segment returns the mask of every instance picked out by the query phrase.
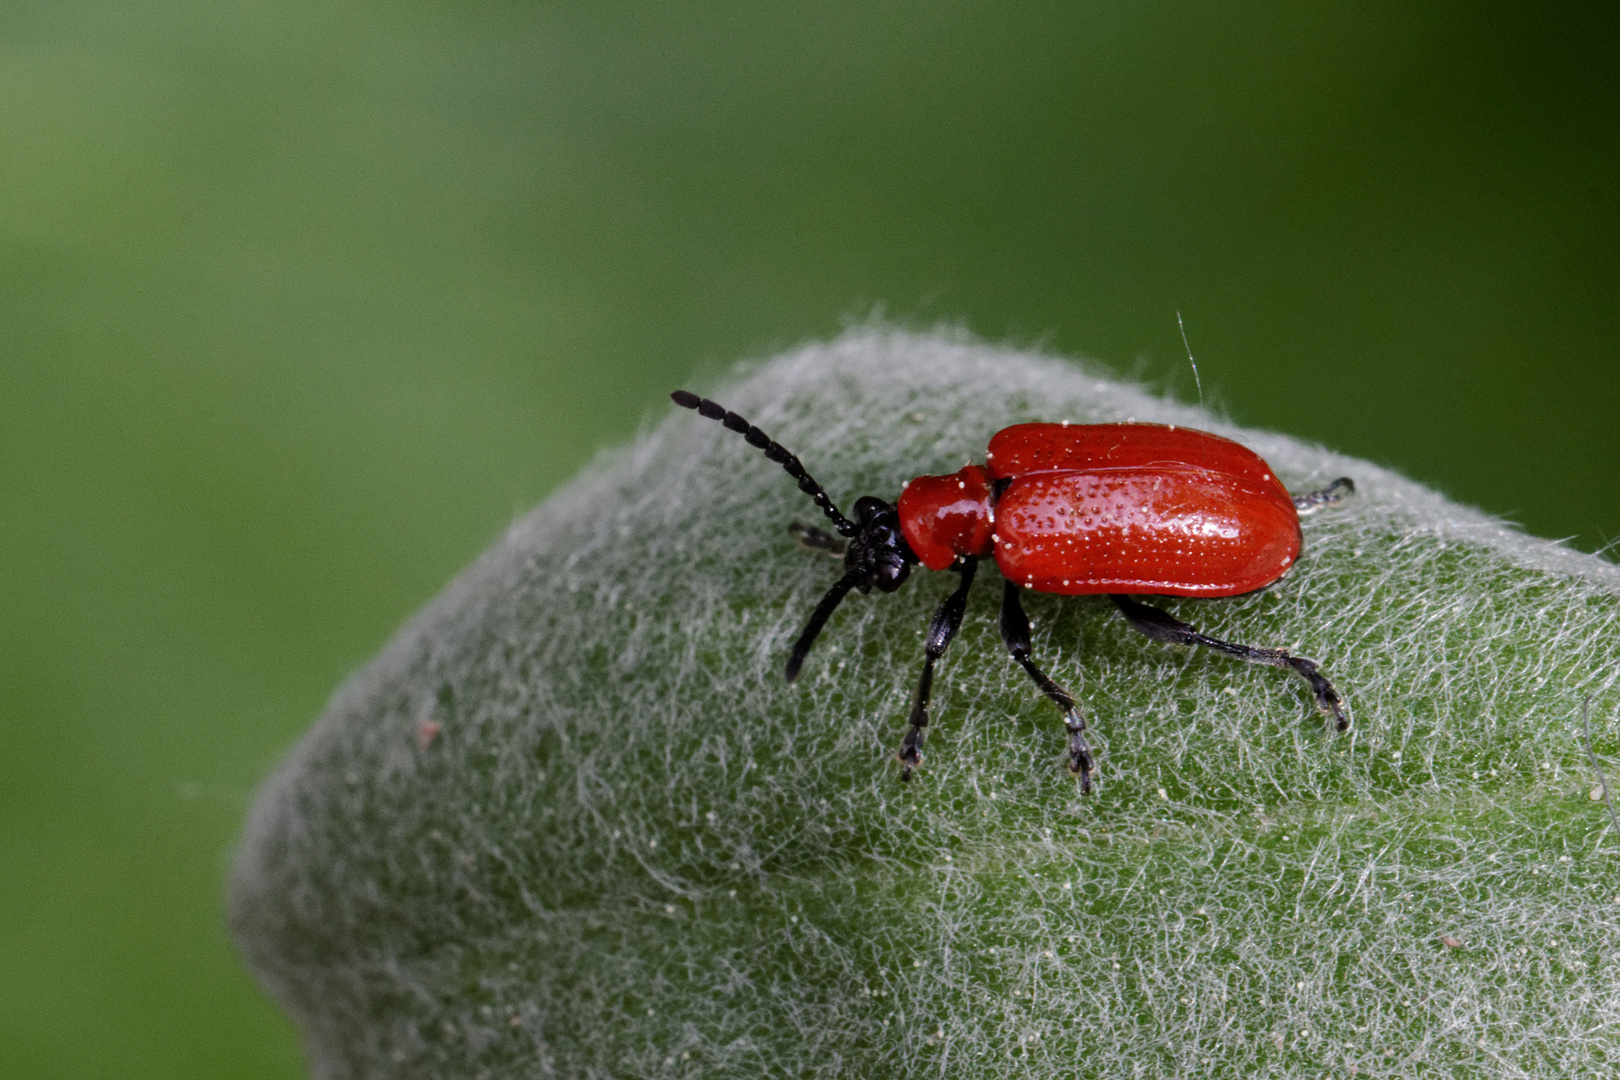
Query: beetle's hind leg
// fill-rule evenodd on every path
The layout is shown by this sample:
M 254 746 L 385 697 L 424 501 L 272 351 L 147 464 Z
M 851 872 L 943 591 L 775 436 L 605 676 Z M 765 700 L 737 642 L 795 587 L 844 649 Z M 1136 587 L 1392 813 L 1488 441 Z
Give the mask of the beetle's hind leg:
M 1070 752 L 1069 772 L 1079 778 L 1082 794 L 1091 792 L 1094 767 L 1091 749 L 1085 735 L 1086 723 L 1070 693 L 1049 678 L 1035 663 L 1032 656 L 1030 625 L 1021 603 L 1018 586 L 1009 580 L 1005 584 L 1000 617 L 1000 629 L 1003 642 L 1014 660 L 1022 666 L 1044 695 L 1062 711 L 1065 725 L 1070 737 Z
M 1349 722 L 1342 698 L 1322 674 L 1314 660 L 1293 656 L 1285 649 L 1262 648 L 1222 641 L 1204 634 L 1189 624 L 1179 621 L 1160 609 L 1139 602 L 1129 596 L 1114 594 L 1111 599 L 1130 625 L 1137 631 L 1154 640 L 1173 644 L 1205 646 L 1247 661 L 1293 670 L 1306 680 L 1315 696 L 1318 709 L 1333 716 L 1338 731 L 1347 729 Z
M 956 589 L 941 604 L 932 618 L 925 644 L 925 663 L 919 680 L 909 721 L 910 727 L 896 756 L 902 767 L 901 780 L 907 781 L 921 760 L 920 745 L 923 728 L 927 725 L 934 665 L 948 647 L 962 624 L 967 596 L 976 572 L 977 559 L 964 558 L 959 567 L 960 581 Z
M 816 527 L 803 524 L 799 522 L 789 523 L 788 529 L 804 548 L 825 552 L 830 555 L 841 558 L 845 555 L 848 547 L 848 541 L 843 538 Z

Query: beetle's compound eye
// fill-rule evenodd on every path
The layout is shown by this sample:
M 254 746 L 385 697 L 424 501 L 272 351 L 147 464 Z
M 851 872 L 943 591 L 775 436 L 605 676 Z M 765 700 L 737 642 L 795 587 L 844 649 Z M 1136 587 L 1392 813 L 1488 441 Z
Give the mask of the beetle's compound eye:
M 911 565 L 896 553 L 892 556 L 881 559 L 874 568 L 874 583 L 880 591 L 886 593 L 895 591 L 908 579 Z

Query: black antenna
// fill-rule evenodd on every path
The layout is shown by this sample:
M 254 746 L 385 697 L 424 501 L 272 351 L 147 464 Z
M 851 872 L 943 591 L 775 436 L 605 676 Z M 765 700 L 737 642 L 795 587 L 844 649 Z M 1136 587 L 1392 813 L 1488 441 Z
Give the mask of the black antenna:
M 697 411 L 703 417 L 721 422 L 727 429 L 742 434 L 749 444 L 763 451 L 769 459 L 781 465 L 798 483 L 800 490 L 811 496 L 815 503 L 834 524 L 838 532 L 845 537 L 853 537 L 858 528 L 840 512 L 820 485 L 806 471 L 799 459 L 741 416 L 712 401 L 678 389 L 669 396 L 679 406 Z

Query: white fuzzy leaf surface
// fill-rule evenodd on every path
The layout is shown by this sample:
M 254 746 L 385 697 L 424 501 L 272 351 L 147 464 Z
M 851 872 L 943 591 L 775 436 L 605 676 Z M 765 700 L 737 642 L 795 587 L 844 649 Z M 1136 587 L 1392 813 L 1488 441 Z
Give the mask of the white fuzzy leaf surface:
M 520 521 L 348 683 L 258 796 L 231 880 L 230 921 L 246 962 L 303 1029 L 315 1076 L 337 1077 L 1551 1077 L 1620 1075 L 1620 858 L 1580 736 L 1583 701 L 1605 769 L 1617 762 L 1620 569 L 1526 536 L 1385 470 L 1271 433 L 1241 430 L 1071 364 L 952 338 L 864 330 L 772 360 L 708 394 L 753 420 L 799 456 L 846 510 L 861 493 L 892 499 L 913 474 L 953 472 L 1014 421 L 1151 419 L 1207 428 L 1251 445 L 1296 492 L 1350 474 L 1359 494 L 1305 520 L 1306 549 L 1294 572 L 1262 594 L 1162 606 L 1217 636 L 1314 657 L 1350 702 L 1352 730 L 1331 735 L 1296 676 L 1140 638 L 1104 599 L 1025 594 L 1039 660 L 1082 701 L 1099 748 L 1100 790 L 1084 800 L 1067 774 L 1059 717 L 1001 648 L 994 567 L 979 575 L 964 628 L 939 668 L 922 772 L 902 786 L 895 763 L 930 614 L 956 579 L 920 571 L 899 593 L 847 599 L 791 687 L 781 676 L 788 646 L 840 566 L 797 545 L 784 526 L 816 515 L 782 470 L 721 426 L 678 409 Z

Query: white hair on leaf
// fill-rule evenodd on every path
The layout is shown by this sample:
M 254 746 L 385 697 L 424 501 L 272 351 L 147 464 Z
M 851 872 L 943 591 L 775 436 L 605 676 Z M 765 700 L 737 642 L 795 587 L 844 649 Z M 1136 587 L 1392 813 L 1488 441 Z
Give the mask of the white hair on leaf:
M 953 471 L 1010 422 L 1143 420 L 1209 429 L 1254 447 L 1296 492 L 1348 474 L 1358 494 L 1305 522 L 1306 549 L 1288 577 L 1263 593 L 1227 601 L 1166 601 L 1172 612 L 1225 639 L 1296 648 L 1320 663 L 1350 703 L 1351 730 L 1329 735 L 1297 678 L 1140 638 L 1100 599 L 1027 595 L 1043 666 L 1078 693 L 1100 752 L 1101 790 L 1084 802 L 1063 769 L 1065 733 L 996 637 L 994 581 L 977 586 L 959 639 L 937 668 L 926 764 L 904 789 L 890 759 L 922 660 L 921 632 L 953 579 L 920 572 L 895 596 L 851 596 L 791 687 L 781 679 L 786 649 L 836 572 L 785 530 L 817 514 L 791 480 L 736 436 L 679 410 L 520 521 L 346 685 L 258 797 L 232 874 L 230 924 L 247 963 L 301 1026 L 317 1077 L 1072 1075 L 1307 1077 L 1414 1070 L 1428 1077 L 1569 1075 L 1620 1059 L 1620 867 L 1584 753 L 1579 710 L 1590 699 L 1594 751 L 1610 767 L 1619 753 L 1620 569 L 1516 531 L 1385 470 L 1271 433 L 1245 431 L 1079 366 L 952 337 L 865 328 L 752 367 L 714 395 L 794 452 L 841 506 L 866 493 L 892 500 L 913 475 Z

